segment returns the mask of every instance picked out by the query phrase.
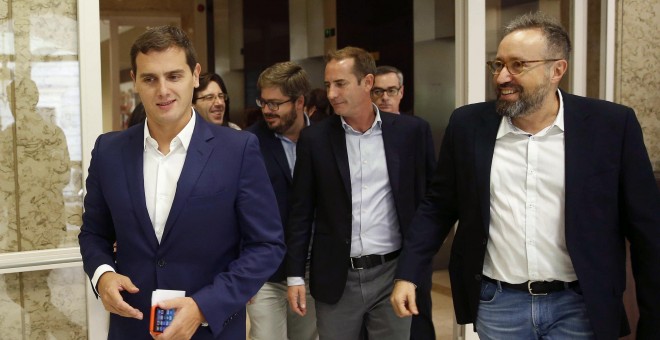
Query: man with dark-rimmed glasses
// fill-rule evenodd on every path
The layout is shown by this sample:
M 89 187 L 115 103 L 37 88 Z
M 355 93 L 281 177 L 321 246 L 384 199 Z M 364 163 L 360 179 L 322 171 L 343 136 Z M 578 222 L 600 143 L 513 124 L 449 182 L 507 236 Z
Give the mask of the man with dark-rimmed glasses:
M 400 114 L 400 110 L 399 106 L 404 94 L 403 75 L 401 71 L 392 66 L 383 65 L 385 66 L 378 66 L 376 70 L 374 85 L 371 91 L 371 99 L 378 107 L 382 111 Z
M 630 332 L 622 299 L 626 278 L 626 239 L 630 242 L 631 258 L 640 310 L 637 338 L 642 339 L 656 338 L 660 331 L 660 196 L 644 144 L 641 128 L 632 109 L 618 104 L 576 96 L 557 88 L 567 69 L 571 44 L 567 32 L 552 19 L 540 13 L 522 15 L 506 27 L 494 61 L 489 61 L 497 96 L 496 101 L 465 106 L 454 112 L 447 127 L 434 180 L 416 215 L 398 266 L 397 281 L 391 300 L 398 316 L 417 314 L 414 297 L 419 268 L 428 263 L 458 220 L 449 267 L 456 318 L 459 324 L 474 323 L 481 339 L 615 339 Z
M 289 210 L 291 206 L 291 190 L 294 166 L 296 161 L 296 146 L 300 133 L 310 122 L 304 112 L 305 98 L 311 87 L 306 71 L 298 64 L 291 62 L 282 62 L 270 66 L 260 74 L 257 83 L 259 95 L 255 102 L 261 109 L 264 118 L 247 129 L 258 137 L 271 184 L 276 195 L 276 200 L 283 226 L 287 224 Z M 289 307 L 287 296 L 287 285 L 283 262 L 278 269 L 250 301 L 247 308 L 251 324 L 250 339 L 285 340 L 289 339 L 306 340 L 316 340 L 317 336 L 314 301 L 308 291 L 306 297 L 307 309 L 311 311 L 310 315 L 304 317 L 297 314 Z

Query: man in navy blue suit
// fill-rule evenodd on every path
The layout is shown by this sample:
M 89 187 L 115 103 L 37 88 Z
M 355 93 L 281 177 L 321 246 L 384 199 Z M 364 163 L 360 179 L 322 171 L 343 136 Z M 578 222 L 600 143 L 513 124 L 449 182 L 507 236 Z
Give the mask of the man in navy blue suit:
M 247 129 L 258 137 L 271 184 L 274 189 L 283 225 L 286 224 L 291 203 L 290 198 L 293 172 L 296 159 L 296 146 L 300 133 L 311 122 L 304 112 L 305 104 L 305 96 L 311 88 L 307 73 L 301 66 L 291 62 L 282 62 L 271 66 L 262 72 L 258 78 L 257 85 L 260 97 L 256 101 L 261 110 L 264 118 Z M 304 340 L 313 340 L 317 338 L 314 302 L 309 293 L 307 293 L 307 308 L 312 315 L 303 317 L 293 312 L 289 307 L 287 296 L 287 286 L 283 262 L 277 271 L 251 300 L 247 307 L 250 324 L 250 339 L 285 340 L 289 339 Z
M 630 332 L 622 299 L 626 280 L 626 239 L 630 241 L 631 258 L 640 313 L 637 335 L 639 339 L 656 339 L 660 331 L 660 195 L 656 185 L 638 121 L 632 109 L 618 104 L 575 96 L 558 89 L 558 85 L 567 70 L 571 44 L 567 32 L 552 19 L 538 12 L 518 17 L 506 27 L 494 61 L 488 61 L 498 100 L 461 107 L 453 113 L 445 134 L 435 176 L 428 193 L 413 220 L 410 237 L 402 252 L 392 303 L 399 316 L 416 314 L 414 283 L 419 281 L 417 272 L 429 262 L 457 221 L 458 225 L 452 247 L 449 269 L 457 323 L 474 323 L 480 339 L 615 339 Z
M 325 82 L 329 100 L 336 114 L 303 130 L 298 141 L 293 184 L 292 206 L 287 227 L 287 272 L 289 288 L 289 302 L 293 310 L 302 315 L 306 314 L 306 288 L 299 279 L 305 274 L 311 235 L 310 289 L 316 304 L 317 327 L 321 339 L 358 339 L 362 331 L 370 339 L 410 339 L 411 321 L 397 318 L 388 302 L 400 249 L 406 241 L 408 227 L 417 206 L 422 199 L 434 167 L 433 145 L 429 125 L 421 119 L 381 111 L 371 101 L 370 93 L 374 83 L 375 63 L 371 54 L 361 48 L 347 47 L 326 55 Z M 429 284 L 420 284 L 420 290 L 430 290 L 430 264 L 423 269 Z
M 157 289 L 185 291 L 185 297 L 158 302 L 159 308 L 176 310 L 173 321 L 157 339 L 245 339 L 245 305 L 280 264 L 285 250 L 279 211 L 271 204 L 275 199 L 260 153 L 257 139 L 252 135 L 207 123 L 191 107 L 193 88 L 197 86 L 200 71 L 191 42 L 181 29 L 169 25 L 149 29 L 135 41 L 131 51 L 133 84 L 144 105 L 148 120 L 125 131 L 105 134 L 98 138 L 93 151 L 86 188 L 85 209 L 79 240 L 85 270 L 110 316 L 109 339 L 151 339 L 149 320 L 152 292 Z M 112 249 L 116 241 L 116 254 Z

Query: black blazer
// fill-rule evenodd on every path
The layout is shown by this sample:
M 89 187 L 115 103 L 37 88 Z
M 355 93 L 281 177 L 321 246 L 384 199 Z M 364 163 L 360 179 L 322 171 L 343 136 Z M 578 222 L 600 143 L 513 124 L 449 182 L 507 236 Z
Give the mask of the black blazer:
M 352 221 L 351 195 L 349 167 L 344 130 L 339 116 L 332 116 L 303 130 L 297 145 L 297 160 L 294 173 L 292 208 L 290 212 L 286 236 L 288 250 L 287 257 L 287 276 L 303 276 L 313 222 L 315 226 L 311 259 L 310 278 L 311 293 L 315 299 L 327 303 L 336 303 L 343 293 L 349 267 Z M 421 201 L 434 168 L 434 159 L 432 139 L 429 124 L 418 118 L 381 112 L 383 139 L 388 172 L 399 222 L 404 238 L 417 206 Z M 425 273 L 430 273 L 430 266 L 424 269 Z M 427 280 L 430 288 L 430 274 Z
M 640 126 L 632 109 L 618 104 L 575 96 L 562 92 L 564 104 L 565 134 L 565 223 L 566 245 L 584 295 L 588 316 L 598 339 L 615 339 L 630 332 L 621 297 L 625 289 L 626 237 L 631 243 L 632 261 L 640 310 L 638 333 L 639 338 L 652 338 L 660 333 L 660 196 L 645 147 Z M 482 270 L 488 240 L 490 171 L 496 135 L 501 119 L 495 111 L 494 101 L 461 107 L 453 113 L 445 134 L 433 183 L 413 222 L 411 237 L 405 245 L 398 267 L 397 278 L 417 282 L 419 272 L 436 252 L 456 221 L 459 221 L 452 248 L 449 269 L 455 310 L 458 324 L 474 323 L 477 313 Z
M 283 226 L 285 226 L 288 218 L 292 180 L 291 172 L 289 168 L 288 161 L 281 142 L 268 127 L 264 120 L 260 120 L 246 129 L 256 135 L 259 141 L 261 153 L 262 153 L 270 181 L 274 190 Z M 286 280 L 284 260 L 275 273 L 270 277 L 269 282 L 279 282 Z

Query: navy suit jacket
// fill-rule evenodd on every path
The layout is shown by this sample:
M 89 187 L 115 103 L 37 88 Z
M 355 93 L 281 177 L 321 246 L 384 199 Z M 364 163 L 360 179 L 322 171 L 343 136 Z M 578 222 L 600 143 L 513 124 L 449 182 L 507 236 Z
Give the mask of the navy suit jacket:
M 331 116 L 303 130 L 297 144 L 297 157 L 294 175 L 292 205 L 287 226 L 287 276 L 303 277 L 312 228 L 312 222 L 315 222 L 310 271 L 310 292 L 316 300 L 332 304 L 336 303 L 342 295 L 349 271 L 352 223 L 351 183 L 345 133 L 339 116 Z M 389 178 L 399 223 L 405 244 L 407 230 L 417 207 L 423 198 L 434 169 L 434 156 L 432 136 L 428 123 L 416 117 L 380 112 L 382 123 L 382 135 Z M 430 292 L 431 280 L 431 264 L 423 268 L 420 292 Z M 430 298 L 422 304 L 430 306 Z
M 287 158 L 280 140 L 274 134 L 268 127 L 264 120 L 260 120 L 248 128 L 247 131 L 254 133 L 259 140 L 261 152 L 263 156 L 266 167 L 276 198 L 283 226 L 285 226 L 288 218 L 290 203 L 290 194 L 292 183 L 292 177 Z M 276 272 L 270 277 L 268 281 L 273 282 L 280 282 L 286 280 L 285 269 L 285 261 L 283 261 Z
M 195 127 L 160 245 L 157 239 L 146 208 L 143 177 L 144 123 L 124 131 L 107 133 L 99 137 L 94 148 L 88 176 L 82 227 L 79 239 L 84 268 L 89 278 L 102 263 L 113 266 L 117 273 L 128 276 L 140 290 L 137 294 L 121 293 L 127 303 L 143 312 L 144 321 L 111 314 L 109 339 L 151 339 L 148 330 L 151 292 L 156 289 L 184 290 L 197 304 L 210 326 L 199 328 L 192 339 L 245 339 L 245 304 L 259 289 L 280 263 L 285 250 L 279 213 L 272 204 L 275 198 L 259 150 L 257 139 L 251 134 L 209 124 L 195 114 Z M 116 262 L 113 253 L 113 244 L 117 241 Z
M 660 197 L 643 140 L 640 126 L 632 109 L 618 104 L 575 96 L 562 92 L 564 104 L 565 136 L 565 219 L 566 246 L 583 292 L 589 318 L 597 339 L 615 339 L 630 332 L 622 300 L 626 282 L 626 238 L 631 242 L 632 264 L 640 309 L 639 338 L 655 338 L 660 332 Z M 488 238 L 490 218 L 490 172 L 497 131 L 502 118 L 496 114 L 494 101 L 461 107 L 453 113 L 445 134 L 433 182 L 413 221 L 411 237 L 403 250 L 396 278 L 417 282 L 417 272 L 429 262 L 457 220 L 458 226 L 452 246 L 449 269 L 455 310 L 458 324 L 474 323 L 477 313 L 483 264 Z

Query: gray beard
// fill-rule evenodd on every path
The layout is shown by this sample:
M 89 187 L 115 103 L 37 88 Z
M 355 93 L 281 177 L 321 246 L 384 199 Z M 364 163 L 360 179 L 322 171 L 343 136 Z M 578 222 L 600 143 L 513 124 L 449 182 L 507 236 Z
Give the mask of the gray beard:
M 529 93 L 525 92 L 519 86 L 521 96 L 516 102 L 509 102 L 498 99 L 496 102 L 496 110 L 499 115 L 506 117 L 513 118 L 524 117 L 540 109 L 545 99 L 549 84 L 545 84 Z M 498 91 L 498 98 L 499 96 L 499 89 L 495 89 Z

